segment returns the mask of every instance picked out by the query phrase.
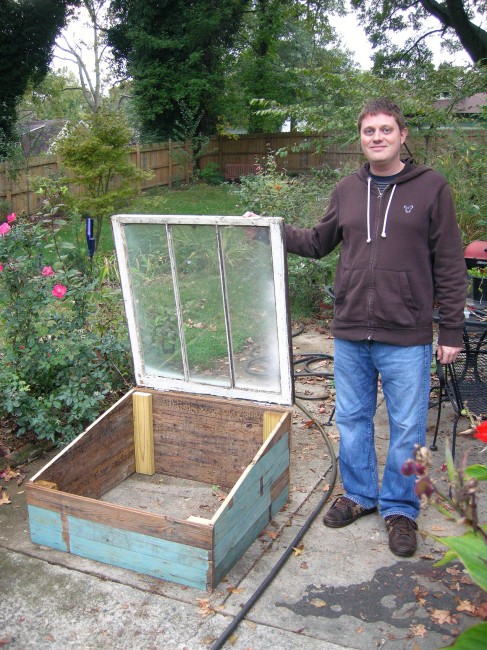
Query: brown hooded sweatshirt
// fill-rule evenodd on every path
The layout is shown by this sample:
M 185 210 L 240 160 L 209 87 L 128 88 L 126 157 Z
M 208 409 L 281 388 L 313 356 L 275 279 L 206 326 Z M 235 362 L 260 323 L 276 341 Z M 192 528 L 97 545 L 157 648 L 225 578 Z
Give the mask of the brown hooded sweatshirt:
M 285 226 L 287 252 L 317 259 L 331 252 L 338 244 L 342 244 L 334 285 L 335 304 L 332 332 L 335 337 L 347 340 L 371 340 L 404 346 L 431 344 L 433 336 L 433 308 L 436 301 L 439 305 L 439 345 L 461 347 L 467 284 L 466 266 L 451 193 L 445 178 L 427 166 L 418 166 L 407 162 L 402 173 L 396 176 L 380 196 L 377 186 L 369 178 L 369 164 L 339 182 L 333 192 L 324 218 L 312 230 Z

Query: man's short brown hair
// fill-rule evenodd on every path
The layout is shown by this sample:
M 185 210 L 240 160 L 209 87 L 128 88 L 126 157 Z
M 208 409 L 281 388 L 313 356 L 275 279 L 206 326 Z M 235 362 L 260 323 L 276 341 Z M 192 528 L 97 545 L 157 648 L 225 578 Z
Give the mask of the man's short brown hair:
M 359 133 L 360 133 L 362 123 L 365 117 L 369 115 L 376 115 L 382 113 L 393 117 L 398 125 L 401 132 L 406 128 L 406 122 L 403 114 L 398 105 L 388 98 L 380 98 L 378 99 L 370 100 L 363 108 L 358 118 L 357 124 Z

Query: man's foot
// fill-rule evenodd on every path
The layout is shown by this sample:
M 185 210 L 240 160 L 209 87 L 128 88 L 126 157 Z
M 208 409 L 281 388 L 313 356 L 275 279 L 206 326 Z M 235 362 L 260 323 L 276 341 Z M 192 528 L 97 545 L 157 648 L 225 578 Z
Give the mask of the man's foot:
M 376 512 L 377 507 L 366 509 L 345 496 L 341 496 L 336 499 L 324 517 L 323 521 L 326 526 L 336 528 L 347 526 L 359 518 Z
M 417 547 L 416 531 L 418 527 L 415 521 L 403 515 L 392 515 L 384 518 L 389 536 L 389 548 L 395 555 L 408 557 L 414 555 Z

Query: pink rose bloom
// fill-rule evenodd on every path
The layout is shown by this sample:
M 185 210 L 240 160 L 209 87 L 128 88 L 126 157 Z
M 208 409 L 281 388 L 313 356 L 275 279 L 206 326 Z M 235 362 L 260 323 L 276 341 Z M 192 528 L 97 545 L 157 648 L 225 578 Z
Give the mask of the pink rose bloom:
M 12 213 L 8 215 L 7 216 L 7 222 L 10 223 L 11 223 L 16 220 L 17 216 L 16 213 Z
M 42 276 L 53 276 L 54 274 L 54 272 L 51 266 L 45 266 L 42 270 Z
M 5 223 L 0 224 L 0 236 L 3 236 L 7 234 L 10 230 L 11 229 L 7 222 L 3 222 Z
M 54 297 L 59 298 L 63 298 L 65 295 L 67 291 L 67 287 L 61 284 L 56 284 L 53 288 L 51 293 Z
M 3 265 L 0 264 L 0 272 L 3 272 L 3 267 L 4 269 Z

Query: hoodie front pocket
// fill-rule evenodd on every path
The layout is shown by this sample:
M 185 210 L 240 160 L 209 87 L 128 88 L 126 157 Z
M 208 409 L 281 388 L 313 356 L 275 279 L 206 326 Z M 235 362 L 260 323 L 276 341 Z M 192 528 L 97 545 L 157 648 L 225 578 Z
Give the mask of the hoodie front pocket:
M 407 327 L 416 325 L 421 311 L 420 307 L 415 303 L 410 285 L 407 271 L 386 271 L 376 270 L 376 283 L 373 302 L 373 313 L 372 318 L 380 325 L 392 327 Z

